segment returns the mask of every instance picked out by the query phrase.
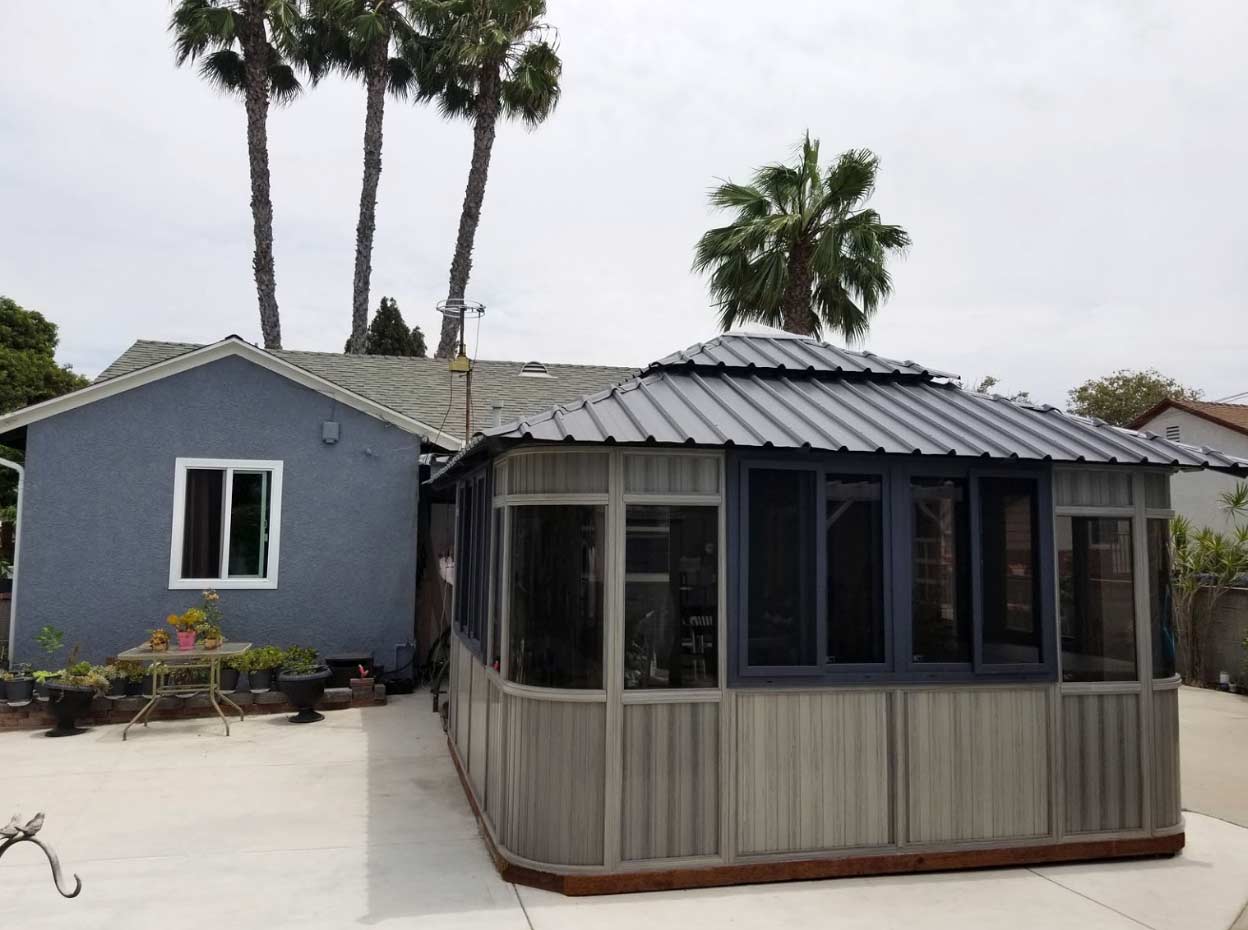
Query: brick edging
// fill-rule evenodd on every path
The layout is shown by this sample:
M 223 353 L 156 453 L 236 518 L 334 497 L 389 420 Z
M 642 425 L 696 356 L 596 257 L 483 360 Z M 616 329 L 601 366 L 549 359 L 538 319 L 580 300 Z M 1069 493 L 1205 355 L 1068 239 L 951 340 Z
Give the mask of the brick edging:
M 54 717 L 48 708 L 46 698 L 37 698 L 21 704 L 9 704 L 0 700 L 0 731 L 49 729 L 55 725 Z M 79 719 L 79 725 L 92 726 L 128 723 L 150 698 L 144 697 L 104 697 L 96 696 L 88 713 Z M 202 692 L 189 697 L 173 696 L 163 697 L 148 719 L 158 721 L 218 717 L 206 695 Z M 317 706 L 318 711 L 330 711 L 387 704 L 387 697 L 384 685 L 377 685 L 370 691 L 362 690 L 355 692 L 347 688 L 329 688 Z M 297 711 L 279 691 L 257 692 L 225 692 L 247 715 L 292 714 Z M 222 701 L 222 709 L 229 716 L 233 711 Z

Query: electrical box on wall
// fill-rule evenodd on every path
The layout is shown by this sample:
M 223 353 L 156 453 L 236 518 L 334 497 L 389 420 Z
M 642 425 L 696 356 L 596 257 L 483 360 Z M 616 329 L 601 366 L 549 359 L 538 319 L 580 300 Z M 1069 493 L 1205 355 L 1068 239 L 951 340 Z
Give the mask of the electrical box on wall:
M 339 440 L 339 433 L 340 427 L 338 422 L 334 421 L 324 421 L 322 424 L 322 441 L 327 444 L 336 444 Z

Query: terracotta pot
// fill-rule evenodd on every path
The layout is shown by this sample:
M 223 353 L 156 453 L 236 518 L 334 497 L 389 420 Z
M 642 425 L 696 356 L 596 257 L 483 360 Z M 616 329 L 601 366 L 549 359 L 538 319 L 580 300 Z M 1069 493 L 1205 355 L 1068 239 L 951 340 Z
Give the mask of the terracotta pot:
M 195 647 L 196 639 L 196 635 L 194 631 L 178 631 L 177 634 L 178 647 L 179 651 L 192 651 Z
M 150 647 L 153 652 L 166 652 L 168 649 L 168 641 L 161 643 L 149 643 Z
M 213 650 L 219 648 L 222 643 L 222 639 L 204 639 L 202 643 L 203 648 L 207 650 Z

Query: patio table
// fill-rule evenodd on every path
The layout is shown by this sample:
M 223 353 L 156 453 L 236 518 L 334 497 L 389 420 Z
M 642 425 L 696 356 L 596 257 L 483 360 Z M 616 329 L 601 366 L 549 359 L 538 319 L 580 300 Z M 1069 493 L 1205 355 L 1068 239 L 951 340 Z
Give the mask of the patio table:
M 179 650 L 171 646 L 167 651 L 155 651 L 147 644 L 127 650 L 117 656 L 117 660 L 153 663 L 153 687 L 149 700 L 124 728 L 122 737 L 124 741 L 130 728 L 141 721 L 146 728 L 151 713 L 162 696 L 173 696 L 206 690 L 210 702 L 225 726 L 226 736 L 230 734 L 229 722 L 218 701 L 224 701 L 238 713 L 241 721 L 245 719 L 244 711 L 220 690 L 221 664 L 224 660 L 240 656 L 251 648 L 251 643 L 227 642 L 214 649 L 206 649 L 199 645 L 190 650 Z M 169 683 L 168 679 L 175 666 L 181 669 L 208 669 L 208 680 L 206 684 Z

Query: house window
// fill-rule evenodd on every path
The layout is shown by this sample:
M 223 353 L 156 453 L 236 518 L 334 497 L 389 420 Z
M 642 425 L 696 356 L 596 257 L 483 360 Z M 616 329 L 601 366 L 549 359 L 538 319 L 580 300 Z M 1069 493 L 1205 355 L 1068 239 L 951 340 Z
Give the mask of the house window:
M 178 459 L 176 463 L 169 587 L 173 589 L 216 588 L 277 588 L 280 535 L 282 463 L 273 461 Z
M 603 661 L 605 508 L 600 505 L 542 505 L 511 506 L 508 677 L 517 684 L 553 688 L 601 689 Z
M 826 537 L 826 613 L 827 617 L 826 660 L 828 665 L 884 663 L 886 627 L 884 611 L 883 568 L 883 501 L 881 476 L 872 475 L 829 475 L 825 477 L 826 497 L 824 522 Z
M 1135 680 L 1137 673 L 1136 654 L 1132 522 L 1130 518 L 1091 516 L 1058 516 L 1056 524 L 1063 679 L 1069 681 L 1102 681 Z
M 817 637 L 814 576 L 815 556 L 815 472 L 786 469 L 758 468 L 749 470 L 748 542 L 747 661 L 751 667 L 817 666 Z
M 624 603 L 625 629 L 624 685 L 626 689 L 707 688 L 717 687 L 718 589 L 718 507 L 711 506 L 628 505 L 626 512 Z

